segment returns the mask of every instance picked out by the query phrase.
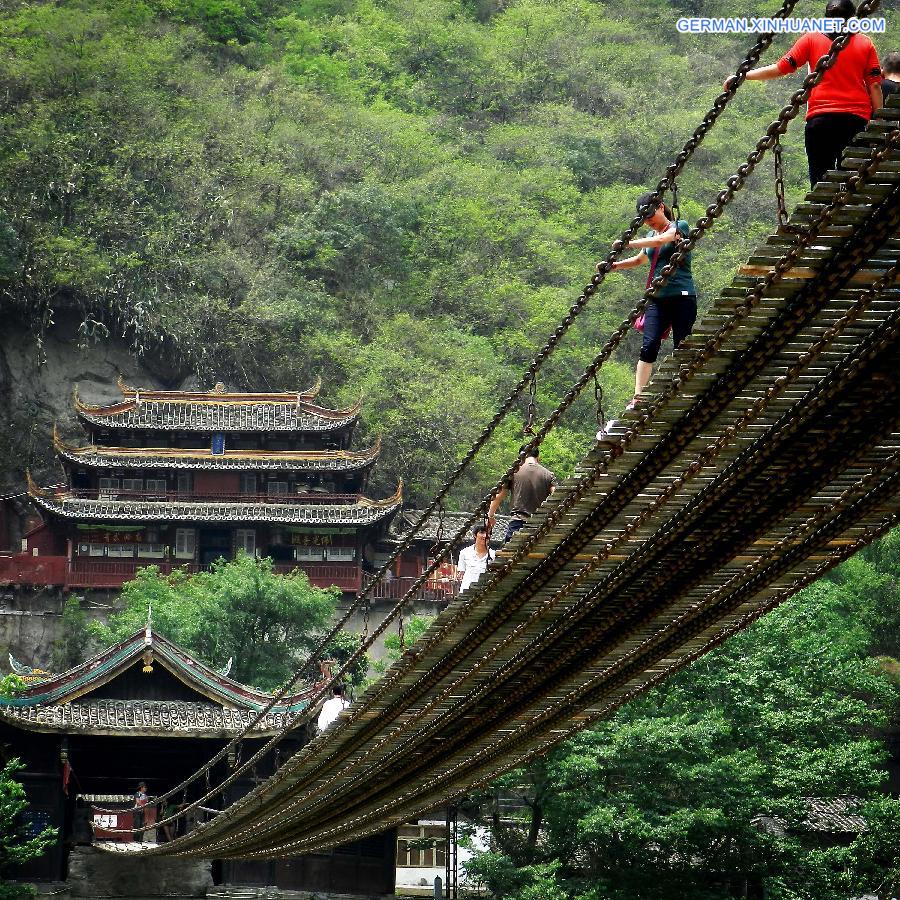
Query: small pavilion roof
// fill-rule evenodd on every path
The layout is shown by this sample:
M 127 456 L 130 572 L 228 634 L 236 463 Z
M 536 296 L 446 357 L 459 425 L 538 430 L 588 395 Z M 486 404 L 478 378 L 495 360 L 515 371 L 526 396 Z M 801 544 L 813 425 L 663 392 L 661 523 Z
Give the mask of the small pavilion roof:
M 441 528 L 441 519 L 436 513 L 429 516 L 413 539 L 414 543 L 420 542 L 437 543 L 439 536 L 441 541 L 449 541 L 457 532 L 469 516 L 469 513 L 448 511 L 443 515 L 443 528 Z M 404 539 L 421 516 L 423 511 L 412 509 L 406 509 L 393 519 L 388 534 L 388 540 L 398 543 Z M 491 546 L 499 546 L 503 540 L 509 521 L 509 516 L 497 515 L 490 541 Z M 464 543 L 471 543 L 471 528 L 464 539 Z
M 81 400 L 75 388 L 73 402 L 76 413 L 85 423 L 108 429 L 146 429 L 170 431 L 231 432 L 322 432 L 337 431 L 352 426 L 359 417 L 360 404 L 341 410 L 331 410 L 314 403 L 309 391 L 289 394 L 229 393 L 221 385 L 209 392 L 142 391 L 138 389 L 123 388 L 123 401 L 106 405 L 91 405 Z
M 92 445 L 81 447 L 72 446 L 62 440 L 55 427 L 53 437 L 55 449 L 65 459 L 80 466 L 99 468 L 167 469 L 178 470 L 201 469 L 255 471 L 274 470 L 300 472 L 345 472 L 361 470 L 374 464 L 380 452 L 380 439 L 370 448 L 360 451 L 329 450 L 315 451 L 275 451 L 225 450 L 223 454 L 214 455 L 209 448 L 197 449 L 167 448 L 137 448 L 111 447 Z
M 183 648 L 154 631 L 149 624 L 145 627 L 64 673 L 51 675 L 29 685 L 13 698 L 0 698 L 0 719 L 28 730 L 58 732 L 76 731 L 101 733 L 224 736 L 243 729 L 271 699 L 271 695 L 236 681 L 204 664 Z M 139 663 L 152 668 L 158 665 L 197 694 L 196 701 L 133 698 L 125 700 L 92 696 L 107 683 Z M 307 686 L 278 702 L 254 730 L 261 735 L 279 730 L 308 705 L 316 687 Z

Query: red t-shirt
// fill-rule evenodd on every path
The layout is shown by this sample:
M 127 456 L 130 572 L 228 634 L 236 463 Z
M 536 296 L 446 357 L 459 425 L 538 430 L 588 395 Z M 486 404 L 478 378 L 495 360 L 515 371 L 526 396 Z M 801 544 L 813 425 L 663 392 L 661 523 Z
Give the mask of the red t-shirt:
M 865 34 L 857 33 L 852 35 L 849 42 L 840 52 L 834 65 L 824 73 L 821 82 L 812 90 L 808 103 L 806 119 L 825 113 L 847 113 L 857 115 L 869 121 L 873 111 L 867 86 L 881 82 L 881 69 L 876 50 L 870 39 Z M 793 72 L 806 63 L 813 70 L 820 59 L 831 51 L 832 43 L 830 37 L 818 32 L 811 32 L 803 35 L 777 64 L 779 71 L 785 75 Z

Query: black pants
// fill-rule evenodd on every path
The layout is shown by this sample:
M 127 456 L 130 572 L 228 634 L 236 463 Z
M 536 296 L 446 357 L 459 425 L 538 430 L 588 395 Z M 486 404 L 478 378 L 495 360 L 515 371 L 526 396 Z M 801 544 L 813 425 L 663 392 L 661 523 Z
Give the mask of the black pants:
M 805 141 L 810 181 L 812 188 L 822 179 L 828 170 L 837 168 L 842 153 L 857 133 L 867 127 L 868 121 L 863 117 L 846 113 L 826 113 L 807 119 L 805 129 Z
M 644 362 L 653 363 L 657 360 L 663 335 L 668 328 L 672 328 L 673 343 L 675 348 L 689 335 L 697 316 L 697 299 L 695 295 L 677 297 L 659 298 L 649 301 L 644 313 L 643 342 L 639 359 Z
M 142 808 L 135 808 L 133 811 L 133 833 L 134 841 L 139 842 L 143 842 L 145 819 L 145 810 Z

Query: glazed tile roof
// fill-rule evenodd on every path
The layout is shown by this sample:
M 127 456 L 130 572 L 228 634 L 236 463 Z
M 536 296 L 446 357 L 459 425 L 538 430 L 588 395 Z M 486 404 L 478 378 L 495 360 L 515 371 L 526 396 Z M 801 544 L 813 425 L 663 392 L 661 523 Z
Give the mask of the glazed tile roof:
M 386 519 L 400 508 L 402 500 L 402 487 L 393 497 L 380 501 L 361 499 L 354 503 L 288 503 L 266 502 L 258 503 L 191 501 L 117 500 L 83 499 L 64 494 L 31 493 L 35 502 L 48 512 L 66 518 L 85 521 L 122 522 L 132 521 L 203 522 L 260 522 L 291 525 L 370 525 Z
M 89 467 L 180 470 L 199 469 L 259 471 L 274 470 L 301 472 L 337 471 L 345 472 L 363 469 L 374 464 L 380 451 L 380 440 L 371 448 L 361 451 L 265 451 L 226 450 L 223 454 L 213 455 L 209 449 L 151 448 L 129 448 L 94 446 L 74 447 L 63 442 L 54 430 L 54 446 L 62 457 L 76 464 Z
M 803 818 L 799 825 L 800 830 L 829 834 L 859 834 L 868 828 L 865 818 L 859 813 L 862 802 L 858 797 L 839 797 L 837 798 L 803 798 Z M 773 834 L 784 835 L 788 832 L 788 823 L 780 816 L 756 815 L 751 821 L 758 827 Z
M 67 703 L 14 708 L 0 708 L 0 718 L 28 730 L 47 732 L 90 732 L 96 734 L 120 734 L 150 736 L 226 737 L 244 730 L 253 721 L 254 713 L 247 709 L 234 709 L 202 702 L 151 700 L 86 699 Z M 297 713 L 280 712 L 267 714 L 252 730 L 261 736 L 277 733 L 296 718 Z
M 262 708 L 271 698 L 270 694 L 240 683 L 205 664 L 183 648 L 156 632 L 148 625 L 66 672 L 54 674 L 25 688 L 13 697 L 0 697 L 0 709 L 35 707 L 50 704 L 69 704 L 105 684 L 150 653 L 154 664 L 159 664 L 181 681 L 216 704 L 232 708 L 254 710 Z M 296 711 L 305 707 L 312 687 L 305 687 L 296 693 L 282 698 L 273 709 L 275 713 Z
M 389 531 L 389 538 L 397 542 L 402 541 L 421 516 L 421 510 L 406 509 L 392 521 Z M 471 513 L 465 512 L 444 512 L 442 540 L 450 540 L 463 525 Z M 435 514 L 428 517 L 414 538 L 414 542 L 424 541 L 437 542 L 440 528 L 439 516 Z M 497 546 L 502 542 L 510 517 L 497 515 L 491 538 L 491 546 Z
M 246 395 L 246 399 L 231 399 L 218 394 L 202 395 L 204 399 L 153 399 L 151 395 L 139 393 L 120 402 L 104 406 L 92 406 L 81 401 L 76 392 L 74 399 L 75 410 L 82 420 L 95 426 L 112 429 L 146 429 L 215 432 L 324 432 L 344 429 L 354 424 L 359 414 L 360 404 L 345 410 L 328 410 L 298 396 L 288 399 L 253 399 L 258 395 Z
M 806 819 L 805 824 L 810 830 L 831 833 L 858 833 L 866 830 L 866 821 L 858 812 L 860 805 L 860 799 L 851 797 L 825 799 L 817 798 L 807 798 L 806 803 Z

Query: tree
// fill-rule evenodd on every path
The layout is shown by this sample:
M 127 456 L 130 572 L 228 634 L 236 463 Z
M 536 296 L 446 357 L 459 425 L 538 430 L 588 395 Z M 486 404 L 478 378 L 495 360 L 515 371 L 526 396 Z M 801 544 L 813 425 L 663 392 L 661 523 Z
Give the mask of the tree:
M 491 802 L 473 807 L 475 816 L 494 829 L 493 852 L 477 856 L 469 868 L 498 895 L 523 900 L 549 885 L 565 897 L 581 900 L 716 900 L 736 896 L 766 896 L 786 900 L 840 900 L 868 893 L 889 897 L 896 888 L 900 839 L 900 802 L 882 796 L 884 745 L 879 733 L 899 706 L 900 684 L 884 654 L 886 635 L 899 633 L 900 615 L 894 575 L 898 535 L 894 533 L 686 670 L 526 769 L 506 777 L 495 790 L 523 797 L 520 822 L 511 828 L 490 814 Z M 806 798 L 835 798 L 858 797 L 870 826 L 848 847 L 824 849 L 805 825 Z M 779 829 L 761 828 L 761 815 L 779 821 Z
M 404 650 L 417 642 L 434 620 L 435 616 L 426 616 L 414 615 L 404 623 L 404 639 L 402 647 L 398 631 L 387 635 L 384 640 L 385 658 L 374 663 L 372 668 L 379 678 L 387 671 L 388 666 L 401 657 Z
M 34 895 L 34 891 L 30 886 L 21 884 L 10 884 L 7 880 L 13 869 L 33 858 L 38 857 L 55 842 L 57 832 L 56 828 L 45 828 L 35 834 L 26 815 L 28 803 L 23 786 L 13 778 L 15 773 L 24 767 L 17 759 L 11 759 L 0 770 L 0 900 L 17 900 Z
M 214 668 L 233 658 L 232 678 L 271 691 L 285 681 L 315 644 L 334 615 L 340 592 L 337 588 L 320 589 L 311 585 L 306 574 L 299 571 L 286 576 L 274 573 L 271 559 L 257 560 L 243 554 L 233 561 L 218 560 L 210 571 L 193 574 L 177 571 L 164 577 L 154 565 L 139 570 L 134 580 L 125 584 L 122 591 L 123 609 L 111 617 L 108 625 L 96 624 L 92 630 L 107 645 L 138 631 L 145 623 L 150 608 L 155 629 L 197 655 Z

